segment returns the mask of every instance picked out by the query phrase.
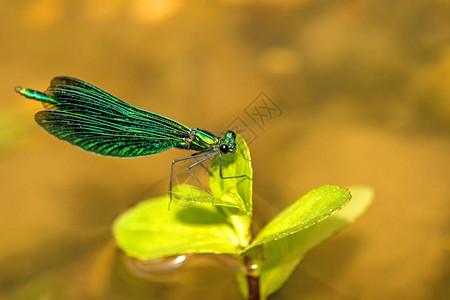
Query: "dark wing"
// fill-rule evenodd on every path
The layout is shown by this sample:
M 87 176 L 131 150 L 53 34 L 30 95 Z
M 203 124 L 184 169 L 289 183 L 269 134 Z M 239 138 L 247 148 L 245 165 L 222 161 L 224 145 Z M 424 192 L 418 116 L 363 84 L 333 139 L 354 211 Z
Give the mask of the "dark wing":
M 38 124 L 50 133 L 63 140 L 67 141 L 88 151 L 107 156 L 130 157 L 150 155 L 172 148 L 189 137 L 189 128 L 182 124 L 159 115 L 136 108 L 126 103 L 96 87 L 80 80 L 68 77 L 56 77 L 52 81 L 50 86 L 45 93 L 52 97 L 55 101 L 51 103 L 42 103 L 48 110 L 37 113 L 35 118 Z

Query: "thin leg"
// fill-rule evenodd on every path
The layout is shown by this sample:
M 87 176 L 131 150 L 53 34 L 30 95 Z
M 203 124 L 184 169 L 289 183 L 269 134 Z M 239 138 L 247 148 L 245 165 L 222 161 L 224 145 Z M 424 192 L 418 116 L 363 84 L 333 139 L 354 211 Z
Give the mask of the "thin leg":
M 213 205 L 214 203 L 214 198 L 212 192 L 207 188 L 203 185 L 203 184 L 190 170 L 194 167 L 200 164 L 201 166 L 202 162 L 203 162 L 209 159 L 210 159 L 216 155 L 217 155 L 217 152 L 213 152 L 209 155 L 208 155 L 204 158 L 198 161 L 197 161 L 188 167 L 186 170 L 191 176 L 193 178 L 197 181 L 204 190 L 210 194 L 212 202 Z
M 192 177 L 198 182 L 199 182 L 203 189 L 205 189 L 208 193 L 212 193 L 207 189 L 204 186 L 195 175 L 191 172 L 190 171 L 191 168 L 209 159 L 218 153 L 213 152 L 213 155 L 209 152 L 200 152 L 202 153 L 195 154 L 191 156 L 180 158 L 172 161 L 171 168 L 169 186 L 169 193 L 170 199 L 169 206 L 170 208 L 170 203 L 172 200 L 173 175 L 173 170 L 175 163 L 177 163 L 183 161 L 192 159 L 196 159 L 198 157 L 205 157 L 191 165 L 187 168 L 187 170 L 191 177 Z
M 210 170 L 202 163 L 199 164 L 205 171 L 206 172 L 211 176 L 212 172 L 211 174 Z M 195 154 L 193 155 L 195 160 L 197 159 L 195 158 L 199 155 Z

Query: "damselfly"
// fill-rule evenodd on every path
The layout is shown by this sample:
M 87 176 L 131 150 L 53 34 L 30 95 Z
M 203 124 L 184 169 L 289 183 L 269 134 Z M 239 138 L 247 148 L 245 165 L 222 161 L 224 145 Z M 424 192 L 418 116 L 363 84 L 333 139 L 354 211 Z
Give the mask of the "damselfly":
M 195 159 L 194 163 L 187 167 L 187 171 L 213 199 L 213 195 L 197 177 L 191 172 L 192 168 L 219 154 L 220 158 L 220 166 L 219 170 L 221 179 L 247 177 L 247 175 L 240 175 L 224 177 L 222 173 L 222 155 L 236 152 L 236 134 L 232 131 L 227 131 L 223 138 L 217 137 L 210 132 L 196 128 L 190 128 L 178 122 L 157 114 L 133 107 L 104 91 L 92 85 L 81 80 L 69 77 L 57 77 L 52 80 L 50 85 L 45 92 L 20 87 L 16 87 L 16 92 L 24 96 L 41 102 L 46 110 L 37 113 L 34 118 L 38 124 L 51 134 L 85 150 L 106 156 L 121 157 L 134 157 L 152 155 L 173 148 L 197 151 L 194 155 L 178 159 L 172 161 L 169 187 L 170 199 L 172 199 L 173 168 L 176 163 L 184 160 Z

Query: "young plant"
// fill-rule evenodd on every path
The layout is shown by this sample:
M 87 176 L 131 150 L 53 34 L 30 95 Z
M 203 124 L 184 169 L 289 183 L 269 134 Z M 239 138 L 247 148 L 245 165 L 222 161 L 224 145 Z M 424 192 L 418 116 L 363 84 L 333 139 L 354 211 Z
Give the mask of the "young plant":
M 213 197 L 205 191 L 186 184 L 175 187 L 173 191 L 174 204 L 168 209 L 169 195 L 144 201 L 124 213 L 114 223 L 114 233 L 118 246 L 128 255 L 139 260 L 149 260 L 183 254 L 196 253 L 231 254 L 238 258 L 242 266 L 237 275 L 237 282 L 242 293 L 247 299 L 264 299 L 282 286 L 307 252 L 335 234 L 362 214 L 371 202 L 373 195 L 370 188 L 362 187 L 354 187 L 349 190 L 333 186 L 325 185 L 307 193 L 269 222 L 254 238 L 251 234 L 252 216 L 252 180 L 246 177 L 230 179 L 221 179 L 219 175 L 219 160 L 217 155 L 211 164 L 210 187 Z M 241 150 L 232 155 L 223 155 L 223 176 L 240 175 L 244 174 L 253 179 L 249 150 L 243 139 L 238 136 L 237 142 Z

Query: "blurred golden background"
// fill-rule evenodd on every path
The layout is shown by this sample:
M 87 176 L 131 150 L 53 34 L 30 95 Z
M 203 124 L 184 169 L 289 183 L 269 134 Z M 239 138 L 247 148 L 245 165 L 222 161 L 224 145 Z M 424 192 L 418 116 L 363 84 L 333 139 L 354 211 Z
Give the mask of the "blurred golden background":
M 149 157 L 130 159 L 106 158 L 86 152 L 50 136 L 33 121 L 41 106 L 14 93 L 14 87 L 18 85 L 44 91 L 54 76 L 67 75 L 83 79 L 138 107 L 167 116 L 187 125 L 218 132 L 241 121 L 252 135 L 251 150 L 253 162 L 256 218 L 264 222 L 312 188 L 325 184 L 368 184 L 376 190 L 376 201 L 355 224 L 307 255 L 285 286 L 270 299 L 450 299 L 450 2 L 442 0 L 383 1 L 235 0 L 205 1 L 167 0 L 100 0 L 96 1 L 42 0 L 21 1 L 3 0 L 0 4 L 0 79 L 0 184 L 1 198 L 0 299 L 199 299 L 240 299 L 233 273 L 226 261 L 208 257 L 194 257 L 176 272 L 162 272 L 157 276 L 132 271 L 115 248 L 110 230 L 114 218 L 140 200 L 167 193 L 171 160 L 187 155 L 179 149 Z M 255 102 L 262 91 L 280 110 L 267 111 Z M 249 106 L 267 117 L 248 115 Z

